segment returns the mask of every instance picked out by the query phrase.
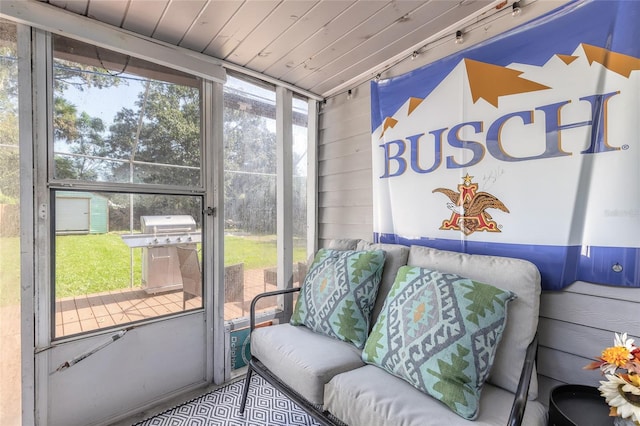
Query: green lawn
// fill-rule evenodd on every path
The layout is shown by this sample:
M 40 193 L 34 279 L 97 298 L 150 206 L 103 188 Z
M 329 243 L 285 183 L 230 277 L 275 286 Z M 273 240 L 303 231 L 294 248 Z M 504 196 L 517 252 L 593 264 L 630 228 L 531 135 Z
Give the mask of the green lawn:
M 245 237 L 239 236 L 225 235 L 225 265 L 229 265 L 244 262 L 246 269 L 257 269 L 276 266 L 277 262 L 276 249 L 276 236 L 261 237 L 249 236 Z M 306 246 L 294 245 L 293 263 L 300 261 L 306 261 Z
M 130 250 L 117 233 L 95 235 L 68 235 L 56 237 L 56 298 L 88 294 L 129 287 L 131 281 Z M 262 237 L 225 235 L 225 265 L 244 262 L 246 270 L 276 266 L 276 241 L 275 236 Z M 0 306 L 17 303 L 19 299 L 19 238 L 0 238 Z M 141 286 L 141 249 L 133 249 L 133 286 Z M 306 260 L 306 248 L 303 246 L 294 248 L 294 262 Z
M 115 232 L 106 234 L 84 235 L 65 235 L 56 237 L 56 297 L 59 298 L 100 292 L 129 287 L 131 280 L 131 257 L 129 248 Z M 133 286 L 139 286 L 141 282 L 141 249 L 133 249 Z

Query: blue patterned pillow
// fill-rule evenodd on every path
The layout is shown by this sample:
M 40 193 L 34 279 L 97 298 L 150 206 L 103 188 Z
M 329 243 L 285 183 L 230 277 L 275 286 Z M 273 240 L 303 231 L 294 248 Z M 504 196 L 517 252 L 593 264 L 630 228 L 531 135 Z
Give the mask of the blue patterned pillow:
M 388 295 L 381 313 L 366 343 L 363 353 L 363 360 L 382 368 L 444 403 L 461 417 L 472 420 L 477 418 L 481 389 L 490 371 L 506 322 L 507 303 L 517 297 L 514 293 L 452 274 L 448 274 L 412 266 L 404 266 L 399 269 L 395 282 Z
M 302 286 L 290 324 L 295 325 L 303 325 L 319 333 L 352 343 L 358 348 L 362 348 L 367 338 L 370 321 L 370 314 L 375 301 L 382 273 L 385 257 L 384 250 L 366 251 L 347 251 L 320 249 L 316 255 Z

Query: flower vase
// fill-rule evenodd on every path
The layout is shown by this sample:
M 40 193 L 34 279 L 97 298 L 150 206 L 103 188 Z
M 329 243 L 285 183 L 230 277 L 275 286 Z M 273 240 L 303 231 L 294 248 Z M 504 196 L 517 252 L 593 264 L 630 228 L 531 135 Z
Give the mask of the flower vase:
M 614 426 L 638 426 L 637 423 L 636 423 L 629 418 L 623 418 L 619 416 L 615 416 L 613 422 Z

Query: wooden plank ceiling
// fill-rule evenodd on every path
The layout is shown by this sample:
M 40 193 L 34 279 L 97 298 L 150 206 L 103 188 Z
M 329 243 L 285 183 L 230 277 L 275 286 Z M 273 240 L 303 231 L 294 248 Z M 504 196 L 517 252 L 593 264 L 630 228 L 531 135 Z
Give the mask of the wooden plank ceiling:
M 323 97 L 329 96 L 346 87 L 373 77 L 383 64 L 408 54 L 445 30 L 454 32 L 453 27 L 497 6 L 494 0 L 268 0 L 39 0 L 71 12 L 162 41 L 196 51 L 263 74 Z

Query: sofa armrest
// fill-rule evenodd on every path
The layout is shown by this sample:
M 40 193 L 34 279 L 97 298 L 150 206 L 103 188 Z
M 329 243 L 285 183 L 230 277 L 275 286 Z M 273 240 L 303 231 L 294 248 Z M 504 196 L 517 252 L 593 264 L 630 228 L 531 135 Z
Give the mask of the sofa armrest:
M 508 426 L 518 426 L 521 424 L 528 398 L 528 393 L 535 360 L 537 353 L 538 339 L 536 334 L 534 338 L 527 348 L 524 362 L 514 400 L 508 423 Z
M 258 301 L 263 298 L 273 296 L 281 295 L 295 292 L 300 291 L 300 287 L 293 288 L 283 289 L 261 293 L 254 297 L 251 303 L 250 308 L 250 333 L 255 329 L 255 308 Z

